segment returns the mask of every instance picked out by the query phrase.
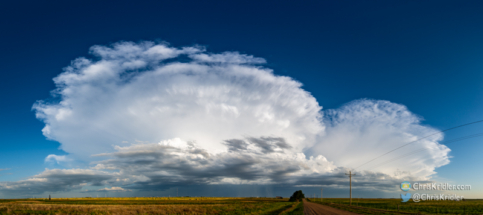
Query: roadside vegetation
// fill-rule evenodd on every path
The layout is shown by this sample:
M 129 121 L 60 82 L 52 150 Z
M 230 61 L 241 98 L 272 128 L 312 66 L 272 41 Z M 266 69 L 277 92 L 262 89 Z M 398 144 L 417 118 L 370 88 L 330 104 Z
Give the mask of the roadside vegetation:
M 294 206 L 288 210 L 287 210 L 283 212 L 279 214 L 281 215 L 303 215 L 304 213 L 303 214 L 304 209 L 303 202 L 299 202 L 299 203 L 294 204 Z
M 358 199 L 353 198 L 352 207 L 349 206 L 349 199 L 345 198 L 325 198 L 321 201 L 320 199 L 308 199 L 309 201 L 325 205 L 336 208 L 361 214 L 439 214 L 483 214 L 483 200 L 448 201 L 430 201 L 414 202 L 410 201 L 402 204 L 401 199 Z

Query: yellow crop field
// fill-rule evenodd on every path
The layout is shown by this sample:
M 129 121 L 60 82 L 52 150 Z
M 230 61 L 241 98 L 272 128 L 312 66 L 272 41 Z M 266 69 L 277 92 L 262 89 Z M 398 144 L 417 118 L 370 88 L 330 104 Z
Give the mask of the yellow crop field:
M 199 197 L 179 197 L 175 198 L 163 197 L 132 197 L 128 198 L 53 198 L 52 200 L 44 199 L 14 199 L 0 200 L 0 214 L 102 214 L 117 214 L 121 215 L 136 214 L 229 214 L 284 214 L 291 213 L 297 207 L 299 203 L 288 202 L 288 199 L 260 198 L 221 198 Z

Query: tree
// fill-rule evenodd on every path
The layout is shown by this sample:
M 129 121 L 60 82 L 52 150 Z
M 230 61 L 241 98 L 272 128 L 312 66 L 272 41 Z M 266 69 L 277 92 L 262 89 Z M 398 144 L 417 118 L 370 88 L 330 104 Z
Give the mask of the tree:
M 298 190 L 297 192 L 296 190 L 290 198 L 289 201 L 293 202 L 298 201 L 302 201 L 303 198 L 305 198 L 305 196 L 301 190 Z

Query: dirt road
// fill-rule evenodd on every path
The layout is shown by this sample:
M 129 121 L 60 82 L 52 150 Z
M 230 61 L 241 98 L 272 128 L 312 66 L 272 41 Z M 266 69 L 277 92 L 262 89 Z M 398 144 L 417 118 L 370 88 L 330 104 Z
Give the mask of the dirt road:
M 327 206 L 309 202 L 304 199 L 304 214 L 307 215 L 356 215 L 358 214 L 354 213 L 338 209 Z

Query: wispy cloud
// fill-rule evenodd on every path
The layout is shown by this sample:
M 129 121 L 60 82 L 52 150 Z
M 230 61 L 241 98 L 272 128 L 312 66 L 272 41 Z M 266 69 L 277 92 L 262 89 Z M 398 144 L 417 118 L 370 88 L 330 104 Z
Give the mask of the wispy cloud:
M 112 191 L 117 192 L 126 191 L 130 191 L 129 189 L 125 189 L 120 187 L 111 187 L 109 188 L 104 188 L 96 190 L 98 191 L 105 191 L 103 192 Z
M 54 162 L 58 164 L 70 161 L 72 160 L 65 155 L 59 155 L 51 154 L 49 155 L 45 158 L 44 162 Z

